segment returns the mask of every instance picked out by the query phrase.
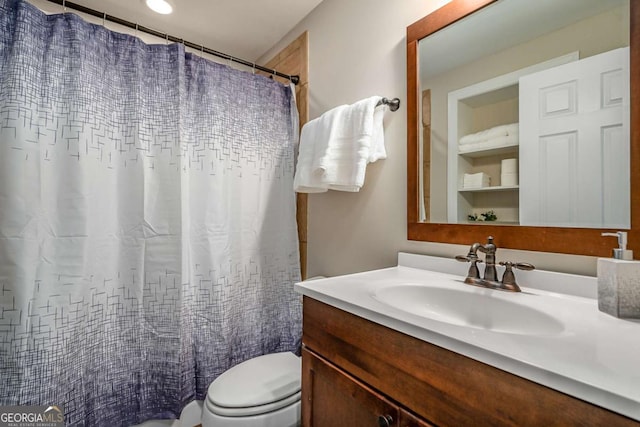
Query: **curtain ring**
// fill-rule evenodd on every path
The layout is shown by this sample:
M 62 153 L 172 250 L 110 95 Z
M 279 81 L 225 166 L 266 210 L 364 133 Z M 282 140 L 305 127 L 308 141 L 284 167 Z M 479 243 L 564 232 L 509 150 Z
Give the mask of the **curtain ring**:
M 107 14 L 105 11 L 103 14 L 103 27 L 107 28 L 106 27 L 106 18 Z
M 167 33 L 165 34 L 166 38 L 166 45 L 169 45 L 169 34 Z
M 134 36 L 137 37 L 138 37 L 138 24 L 136 21 L 135 28 L 135 32 Z
M 63 12 L 65 15 L 67 11 L 66 4 L 66 0 L 63 0 L 62 4 L 63 8 Z
M 255 74 L 256 70 L 255 65 L 255 61 L 252 65 L 252 74 Z

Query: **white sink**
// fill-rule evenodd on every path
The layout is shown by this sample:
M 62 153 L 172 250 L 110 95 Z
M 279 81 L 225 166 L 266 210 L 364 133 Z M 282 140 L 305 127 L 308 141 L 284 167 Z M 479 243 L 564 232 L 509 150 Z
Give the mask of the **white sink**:
M 536 296 L 473 287 L 469 285 L 460 284 L 460 288 L 442 287 L 417 283 L 406 283 L 382 287 L 376 290 L 373 297 L 380 302 L 399 310 L 437 321 L 455 325 L 487 330 L 494 332 L 524 335 L 556 335 L 562 333 L 565 328 L 559 320 L 531 306 Z

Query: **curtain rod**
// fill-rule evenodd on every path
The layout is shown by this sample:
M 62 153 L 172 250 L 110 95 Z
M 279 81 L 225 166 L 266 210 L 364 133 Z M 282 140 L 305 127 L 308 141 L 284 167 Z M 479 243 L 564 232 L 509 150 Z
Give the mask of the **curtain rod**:
M 290 75 L 279 72 L 274 69 L 267 68 L 245 60 L 206 47 L 168 34 L 169 33 L 163 33 L 141 25 L 81 5 L 76 3 L 64 0 L 46 0 L 52 3 L 100 18 L 117 24 L 167 40 L 172 42 L 181 43 L 185 46 L 222 58 L 277 76 L 288 79 L 296 85 L 299 83 L 299 75 Z

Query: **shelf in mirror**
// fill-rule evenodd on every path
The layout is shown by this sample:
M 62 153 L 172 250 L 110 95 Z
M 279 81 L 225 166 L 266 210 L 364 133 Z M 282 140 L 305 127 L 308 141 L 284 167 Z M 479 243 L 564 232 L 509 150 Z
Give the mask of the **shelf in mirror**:
M 491 192 L 514 191 L 518 191 L 520 186 L 493 186 L 489 187 L 467 188 L 459 188 L 458 191 L 461 192 Z
M 477 225 L 484 225 L 488 226 L 495 225 L 519 225 L 519 221 L 467 221 L 466 224 Z
M 490 148 L 479 148 L 467 151 L 459 151 L 457 155 L 470 158 L 474 158 L 487 157 L 497 155 L 510 154 L 512 153 L 517 154 L 518 152 L 519 144 L 518 143 L 510 145 Z

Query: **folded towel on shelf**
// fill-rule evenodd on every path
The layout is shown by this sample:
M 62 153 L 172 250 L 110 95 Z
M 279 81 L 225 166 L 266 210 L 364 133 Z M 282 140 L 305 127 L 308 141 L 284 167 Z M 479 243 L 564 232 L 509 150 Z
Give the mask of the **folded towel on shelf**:
M 339 106 L 325 113 L 320 117 L 309 122 L 302 128 L 296 173 L 294 177 L 294 191 L 299 192 L 323 192 L 330 189 L 334 190 L 358 192 L 364 183 L 366 165 L 377 160 L 387 158 L 384 143 L 383 116 L 384 112 L 382 107 L 376 108 L 382 96 L 374 96 L 350 105 Z
M 459 145 L 474 144 L 494 139 L 494 138 L 510 136 L 519 136 L 519 123 L 511 123 L 513 124 L 502 125 L 494 127 L 475 133 L 463 136 L 459 141 Z
M 490 180 L 490 176 L 483 172 L 472 174 L 464 174 L 463 179 L 463 183 L 462 187 L 465 189 L 489 187 L 491 182 Z
M 505 147 L 514 146 L 519 144 L 519 135 L 509 135 L 507 136 L 502 136 L 474 143 L 459 144 L 458 148 L 458 152 L 462 154 L 475 151 L 482 150 Z

